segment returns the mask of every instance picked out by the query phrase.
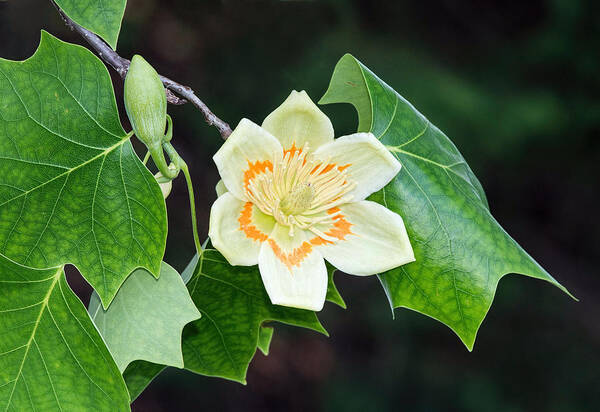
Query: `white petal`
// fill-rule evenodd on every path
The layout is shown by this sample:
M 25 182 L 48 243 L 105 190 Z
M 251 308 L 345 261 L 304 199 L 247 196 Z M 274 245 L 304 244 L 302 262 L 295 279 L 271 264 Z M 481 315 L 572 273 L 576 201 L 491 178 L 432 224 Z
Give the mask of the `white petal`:
M 153 175 L 155 179 L 159 185 L 164 199 L 167 199 L 172 189 L 172 180 L 164 177 L 160 171 Z M 169 165 L 169 169 L 173 169 L 173 171 L 175 167 L 172 163 Z
M 351 224 L 350 229 L 351 234 L 344 235 L 342 239 L 319 247 L 320 251 L 327 261 L 343 272 L 355 275 L 371 275 L 383 272 L 415 260 L 413 252 L 402 218 L 397 214 L 377 203 L 370 201 L 362 201 L 346 204 L 339 207 L 345 220 Z
M 164 199 L 167 199 L 172 189 L 172 181 L 170 181 L 168 182 L 159 184 Z
M 276 224 L 268 240 L 262 244 L 258 260 L 259 268 L 265 288 L 273 304 L 318 311 L 323 307 L 327 290 L 328 277 L 324 260 L 321 254 L 308 240 L 308 236 L 302 231 L 296 230 L 293 237 L 289 236 L 289 227 Z
M 272 217 L 264 214 L 250 202 L 241 201 L 228 192 L 222 195 L 216 200 L 211 209 L 209 228 L 209 236 L 214 247 L 233 265 L 251 266 L 257 264 L 261 243 L 265 241 L 273 229 L 275 221 Z
M 349 193 L 353 195 L 353 201 L 363 200 L 371 194 L 379 190 L 392 180 L 400 170 L 401 166 L 397 160 L 375 136 L 370 133 L 358 133 L 338 138 L 333 142 L 316 150 L 314 156 L 325 161 L 330 157 L 330 163 L 335 164 L 347 172 L 349 180 L 357 184 L 356 188 Z
M 242 119 L 238 125 L 222 146 L 213 157 L 215 163 L 227 189 L 240 200 L 246 200 L 244 180 L 252 170 L 259 171 L 271 166 L 275 154 L 283 150 L 279 141 L 264 129 L 247 119 Z
M 291 149 L 294 145 L 298 148 L 302 148 L 305 143 L 308 143 L 310 150 L 314 150 L 320 146 L 332 142 L 334 137 L 334 131 L 330 120 L 313 102 L 305 91 L 298 92 L 293 90 L 289 97 L 276 109 L 265 118 L 262 127 L 278 138 L 285 150 Z
M 218 197 L 228 192 L 227 188 L 224 183 L 222 179 L 216 184 L 215 189 L 217 196 Z

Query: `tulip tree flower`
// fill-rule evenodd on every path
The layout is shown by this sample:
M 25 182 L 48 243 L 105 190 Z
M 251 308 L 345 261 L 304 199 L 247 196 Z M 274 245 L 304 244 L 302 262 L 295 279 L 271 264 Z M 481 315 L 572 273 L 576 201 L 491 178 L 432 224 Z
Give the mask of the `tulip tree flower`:
M 221 194 L 212 206 L 209 235 L 213 245 L 233 265 L 249 266 L 258 264 L 263 283 L 272 303 L 317 311 L 322 309 L 327 291 L 328 277 L 324 259 L 343 272 L 360 276 L 380 273 L 415 260 L 402 217 L 377 203 L 364 199 L 384 186 L 400 172 L 401 164 L 371 133 L 358 133 L 334 139 L 334 131 L 330 120 L 312 101 L 305 92 L 293 91 L 283 104 L 270 114 L 260 126 L 247 119 L 242 120 L 214 157 L 222 180 L 216 188 Z

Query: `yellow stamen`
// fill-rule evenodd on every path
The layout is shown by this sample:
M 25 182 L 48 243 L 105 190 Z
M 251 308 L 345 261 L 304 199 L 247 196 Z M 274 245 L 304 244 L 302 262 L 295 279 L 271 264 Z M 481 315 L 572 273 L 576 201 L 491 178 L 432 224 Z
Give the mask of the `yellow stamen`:
M 272 169 L 267 169 L 252 179 L 247 186 L 247 197 L 253 203 L 264 213 L 272 216 L 281 224 L 289 227 L 289 235 L 293 236 L 296 228 L 310 231 L 325 240 L 333 243 L 337 239 L 327 235 L 315 226 L 333 224 L 340 215 L 339 211 L 333 214 L 323 215 L 324 212 L 352 200 L 352 195 L 347 194 L 356 187 L 356 183 L 352 182 L 343 168 L 331 163 L 331 157 L 323 161 L 308 157 L 309 148 L 306 143 L 301 149 L 280 152 L 275 155 Z

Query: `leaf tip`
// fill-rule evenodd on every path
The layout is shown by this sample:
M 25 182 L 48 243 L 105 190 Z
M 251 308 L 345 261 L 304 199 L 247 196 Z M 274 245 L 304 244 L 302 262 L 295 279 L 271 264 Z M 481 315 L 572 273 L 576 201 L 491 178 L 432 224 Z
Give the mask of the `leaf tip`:
M 334 93 L 333 89 L 335 88 L 334 82 L 336 75 L 340 69 L 340 67 L 344 65 L 345 61 L 349 59 L 356 61 L 353 55 L 349 53 L 345 53 L 337 62 L 334 68 L 333 74 L 327 89 L 323 96 L 319 99 L 317 103 L 321 105 L 335 103 L 339 103 L 340 101 L 332 96 Z
M 452 332 L 454 332 L 459 339 L 468 351 L 470 353 L 474 352 L 473 351 L 476 339 L 477 333 L 481 324 L 477 328 L 474 332 L 466 331 L 457 329 L 452 326 L 447 324 L 443 322 L 438 319 L 435 319 L 445 325 L 449 327 Z
M 317 332 L 320 333 L 329 338 L 330 336 L 328 332 L 320 322 L 318 319 L 317 322 L 318 326 L 317 327 L 313 327 L 312 329 Z M 315 315 L 316 317 L 316 314 Z
M 561 284 L 557 282 L 556 281 L 555 286 L 556 286 L 568 296 L 573 300 L 576 302 L 580 302 L 580 299 L 575 296 L 565 287 Z
M 459 337 L 461 341 L 465 346 L 469 353 L 472 353 L 474 348 L 475 340 L 475 336 L 474 336 L 471 338 L 466 339 L 466 338 L 459 335 Z

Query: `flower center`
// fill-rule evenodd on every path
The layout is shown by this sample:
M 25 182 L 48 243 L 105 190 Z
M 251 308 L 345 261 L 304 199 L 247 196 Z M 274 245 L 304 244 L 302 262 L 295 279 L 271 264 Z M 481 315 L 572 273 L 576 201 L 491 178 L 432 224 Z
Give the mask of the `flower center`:
M 277 154 L 273 165 L 248 183 L 247 192 L 250 201 L 256 205 L 263 213 L 273 216 L 277 222 L 290 228 L 290 236 L 294 235 L 294 228 L 309 230 L 325 240 L 333 241 L 338 240 L 324 234 L 321 229 L 334 222 L 339 213 L 327 213 L 328 210 L 351 200 L 353 196 L 348 194 L 357 185 L 349 180 L 345 168 L 330 163 L 330 158 L 323 160 L 310 158 L 307 154 L 309 149 L 306 143 L 302 149 L 293 149 Z
M 300 214 L 309 209 L 315 195 L 315 191 L 311 183 L 302 183 L 295 186 L 288 194 L 284 196 L 279 205 L 281 211 L 287 215 L 293 215 Z

